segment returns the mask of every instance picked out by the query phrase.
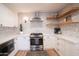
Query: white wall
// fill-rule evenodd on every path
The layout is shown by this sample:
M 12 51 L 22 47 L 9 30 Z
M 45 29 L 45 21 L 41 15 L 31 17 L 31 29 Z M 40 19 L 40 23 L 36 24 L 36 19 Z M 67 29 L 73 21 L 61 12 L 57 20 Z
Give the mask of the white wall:
M 24 13 L 24 14 L 19 14 L 19 23 L 22 23 L 23 26 L 23 31 L 24 33 L 28 33 L 28 32 L 30 33 L 34 31 L 35 32 L 36 31 L 36 32 L 44 32 L 44 33 L 48 33 L 49 34 L 49 32 L 51 33 L 50 31 L 53 31 L 52 29 L 47 28 L 46 24 L 50 23 L 49 21 L 46 20 L 46 18 L 48 15 L 55 15 L 55 13 L 40 13 L 40 16 L 43 21 L 42 23 L 40 22 L 40 24 L 38 22 L 37 23 L 32 23 L 30 21 L 33 16 L 35 15 L 31 13 Z M 25 16 L 28 17 L 27 19 L 29 19 L 29 21 L 25 23 L 24 23 L 24 20 L 23 17 L 25 17 Z M 51 23 L 54 23 L 54 21 L 51 21 Z M 32 25 L 32 24 L 34 24 Z M 37 26 L 36 25 L 37 25 Z M 35 27 L 36 26 L 36 27 Z M 53 32 L 52 32 L 53 33 Z
M 38 22 L 37 23 L 32 23 L 29 21 L 25 23 L 24 23 L 23 17 L 27 16 L 30 21 L 34 14 L 25 13 L 25 14 L 19 14 L 19 23 L 22 23 L 23 26 L 23 33 L 28 35 L 27 38 L 31 39 L 29 37 L 30 36 L 30 33 L 36 32 L 36 33 L 38 32 L 38 33 L 40 32 L 40 33 L 43 33 L 44 36 L 44 49 L 54 48 L 55 47 L 55 39 L 57 39 L 54 37 L 54 32 L 53 32 L 54 30 L 53 29 L 54 27 L 50 29 L 50 28 L 47 27 L 46 24 L 48 24 L 48 23 L 54 23 L 54 21 L 47 21 L 46 18 L 48 15 L 56 15 L 54 13 L 41 13 L 41 16 L 40 17 L 42 18 L 43 22 L 41 23 L 41 25 Z M 29 45 L 28 46 L 30 48 Z M 19 41 L 22 42 L 22 41 Z M 26 46 L 25 49 L 26 49 Z M 37 25 L 37 26 L 36 25 Z M 28 39 L 27 39 L 28 40 Z M 28 42 L 28 41 L 27 42 Z M 27 43 L 26 43 L 27 44 Z M 21 46 L 21 45 L 20 45 Z
M 12 11 L 5 6 L 6 5 L 0 4 L 0 24 L 2 24 L 4 26 L 13 27 L 17 27 L 18 25 L 18 21 L 17 14 Z

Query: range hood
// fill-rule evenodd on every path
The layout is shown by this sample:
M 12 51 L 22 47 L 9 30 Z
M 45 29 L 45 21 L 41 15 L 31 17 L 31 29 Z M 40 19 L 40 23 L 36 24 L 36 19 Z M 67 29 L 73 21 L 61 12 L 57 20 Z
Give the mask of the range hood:
M 42 22 L 42 20 L 39 14 L 39 12 L 35 12 L 34 15 L 34 16 L 30 22 Z

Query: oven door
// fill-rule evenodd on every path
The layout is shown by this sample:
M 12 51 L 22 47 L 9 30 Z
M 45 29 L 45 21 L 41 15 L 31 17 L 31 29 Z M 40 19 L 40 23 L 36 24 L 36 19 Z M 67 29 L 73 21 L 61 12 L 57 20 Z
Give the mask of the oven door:
M 8 55 L 8 46 L 6 46 L 0 49 L 0 55 L 3 56 L 3 55 L 6 56 Z
M 35 38 L 30 40 L 31 42 L 30 41 L 31 45 L 43 45 L 43 39 L 38 38 Z
M 30 41 L 31 45 L 39 45 L 40 43 L 39 44 L 39 39 L 32 39 L 30 40 L 31 42 Z

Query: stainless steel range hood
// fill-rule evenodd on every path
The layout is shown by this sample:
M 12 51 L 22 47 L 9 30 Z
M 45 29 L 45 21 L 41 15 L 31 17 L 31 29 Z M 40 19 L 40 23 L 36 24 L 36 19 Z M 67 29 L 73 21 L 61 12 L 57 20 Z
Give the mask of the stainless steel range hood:
M 39 12 L 35 12 L 34 15 L 34 16 L 30 22 L 42 22 L 42 20 L 39 14 Z

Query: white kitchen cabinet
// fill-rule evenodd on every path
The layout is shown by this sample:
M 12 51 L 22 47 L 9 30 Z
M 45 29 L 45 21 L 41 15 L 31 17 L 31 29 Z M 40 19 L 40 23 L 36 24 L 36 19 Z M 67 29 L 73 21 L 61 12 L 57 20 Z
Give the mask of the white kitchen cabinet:
M 65 39 L 59 38 L 58 43 L 58 49 L 59 51 L 62 55 L 67 56 L 72 55 L 72 49 L 73 51 L 72 46 L 70 42 L 63 40 Z
M 59 54 L 64 55 L 64 52 L 65 48 L 64 50 L 65 45 L 63 41 L 59 38 L 57 38 L 57 44 L 56 48 L 59 53 Z
M 20 37 L 19 35 L 15 41 L 15 44 L 16 50 L 30 50 L 30 41 L 29 36 L 24 35 L 20 35 Z
M 56 47 L 56 38 L 54 36 L 50 35 L 45 35 L 44 38 L 43 42 L 44 46 L 44 49 L 51 49 Z
M 79 56 L 79 42 L 77 45 L 76 43 L 74 50 L 76 51 L 73 53 L 77 56 Z
M 57 38 L 57 42 L 56 46 L 57 44 L 56 48 L 59 53 L 60 54 L 64 56 L 78 56 L 79 54 L 79 49 L 78 44 L 73 43 L 69 41 L 62 38 Z

